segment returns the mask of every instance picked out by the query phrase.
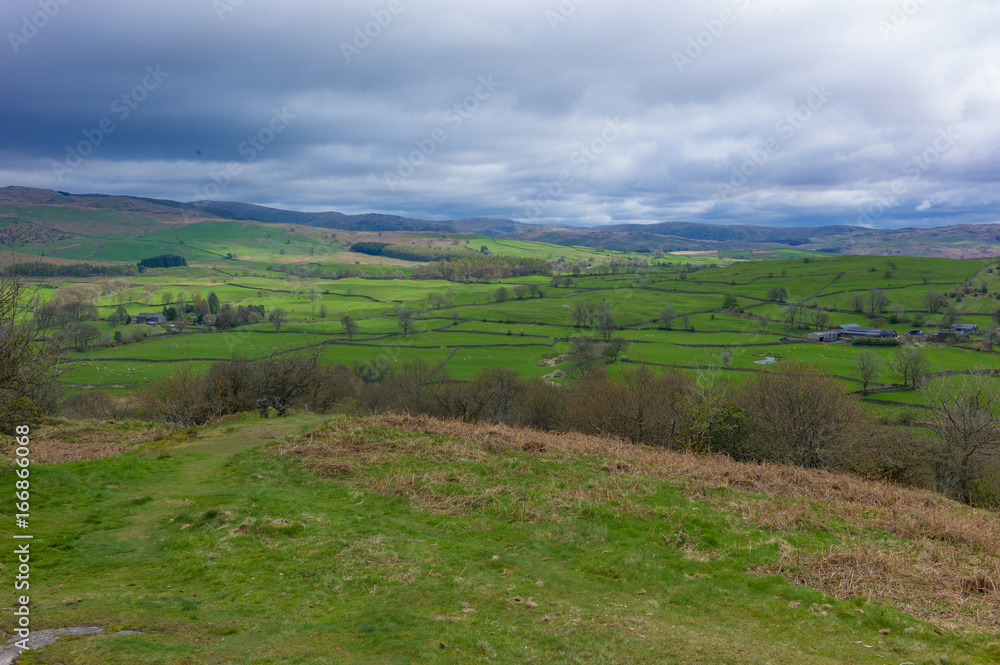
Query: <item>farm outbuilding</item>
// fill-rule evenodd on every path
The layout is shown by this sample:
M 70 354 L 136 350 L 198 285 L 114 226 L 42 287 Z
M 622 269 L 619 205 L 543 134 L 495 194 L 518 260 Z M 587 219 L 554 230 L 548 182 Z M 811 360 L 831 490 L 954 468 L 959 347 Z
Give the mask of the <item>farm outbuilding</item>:
M 135 320 L 137 324 L 158 325 L 166 324 L 166 316 L 161 313 L 141 313 L 136 316 Z
M 807 341 L 812 342 L 827 343 L 831 343 L 839 341 L 841 333 L 841 331 L 833 330 L 816 332 L 807 334 Z
M 841 334 L 851 337 L 884 338 L 897 338 L 898 332 L 892 329 L 870 328 L 861 327 L 857 324 L 846 324 L 837 327 Z
M 954 334 L 959 335 L 978 334 L 979 329 L 977 324 L 964 324 L 956 323 L 951 325 L 950 331 Z

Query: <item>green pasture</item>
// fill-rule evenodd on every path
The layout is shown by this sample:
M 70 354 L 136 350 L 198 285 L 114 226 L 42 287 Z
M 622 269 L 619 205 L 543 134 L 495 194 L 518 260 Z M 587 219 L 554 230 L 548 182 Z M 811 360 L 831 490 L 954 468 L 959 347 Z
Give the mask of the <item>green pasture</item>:
M 67 363 L 65 371 L 61 377 L 62 382 L 71 387 L 92 386 L 99 389 L 115 392 L 128 392 L 154 384 L 175 374 L 183 369 L 201 374 L 208 371 L 212 361 L 156 362 L 127 360 L 111 361 L 85 360 L 80 362 Z
M 331 416 L 298 413 L 262 421 L 255 414 L 169 436 L 133 452 L 95 461 L 36 466 L 31 477 L 44 491 L 32 494 L 32 620 L 35 627 L 98 625 L 109 629 L 98 635 L 62 639 L 28 656 L 32 662 L 141 663 L 473 663 L 806 663 L 993 663 L 1000 653 L 995 634 L 917 619 L 866 596 L 840 600 L 772 573 L 788 556 L 815 557 L 859 547 L 906 553 L 919 546 L 882 530 L 861 529 L 814 502 L 780 498 L 723 487 L 608 472 L 616 460 L 609 453 L 537 452 L 495 442 L 478 443 L 333 418 L 332 426 L 347 426 L 368 449 L 331 458 L 323 470 L 278 447 L 312 431 L 322 438 Z M 794 512 L 797 521 L 784 525 L 767 522 L 765 510 Z
M 454 283 L 440 280 L 288 279 L 279 273 L 251 270 L 244 276 L 237 260 L 230 274 L 186 268 L 127 277 L 134 300 L 148 285 L 160 288 L 143 301 L 126 302 L 129 314 L 161 310 L 164 293 L 174 306 L 192 302 L 196 294 L 206 298 L 213 291 L 228 305 L 263 305 L 268 313 L 281 306 L 290 316 L 277 334 L 269 321 L 224 333 L 163 334 L 163 330 L 147 329 L 158 337 L 135 344 L 92 351 L 80 358 L 135 358 L 148 362 L 186 358 L 225 358 L 236 352 L 253 357 L 324 343 L 323 356 L 346 364 L 384 354 L 441 361 L 460 348 L 447 365 L 455 376 L 467 378 L 491 363 L 515 368 L 527 375 L 549 374 L 551 368 L 539 367 L 542 357 L 569 347 L 552 342 L 582 335 L 599 336 L 599 331 L 576 327 L 571 315 L 578 303 L 608 307 L 619 327 L 613 334 L 632 342 L 625 354 L 633 359 L 663 365 L 717 365 L 725 348 L 730 348 L 733 369 L 759 368 L 753 362 L 767 357 L 792 358 L 814 363 L 835 376 L 850 376 L 858 347 L 804 344 L 806 328 L 788 332 L 783 322 L 787 304 L 761 300 L 778 285 L 789 291 L 789 299 L 819 295 L 815 302 L 830 309 L 846 310 L 850 293 L 865 293 L 872 285 L 883 289 L 891 303 L 899 303 L 911 313 L 924 308 L 923 297 L 930 288 L 946 293 L 979 271 L 972 284 L 986 283 L 987 295 L 967 294 L 957 306 L 968 312 L 963 320 L 991 327 L 990 309 L 1000 291 L 1000 269 L 984 261 L 898 257 L 836 256 L 741 262 L 693 271 L 681 268 L 644 268 L 612 274 L 584 273 L 572 276 L 572 286 L 551 286 L 552 277 L 538 276 L 503 280 L 511 296 L 506 302 L 494 302 L 499 283 Z M 979 351 L 971 346 L 926 345 L 930 371 L 998 366 L 997 356 Z M 215 241 L 227 227 L 271 241 L 294 234 L 284 228 L 240 223 L 232 227 L 205 224 L 189 230 L 206 242 Z M 52 286 L 93 282 L 105 288 L 108 280 L 60 278 L 39 285 L 39 298 L 44 301 L 56 293 Z M 404 339 L 392 307 L 402 304 L 415 310 L 411 333 Z M 829 326 L 845 323 L 871 324 L 867 316 L 850 311 L 829 311 Z M 516 299 L 511 288 L 518 283 L 539 285 L 546 297 Z M 350 313 L 360 328 L 352 344 L 348 344 L 339 318 Z M 108 316 L 122 297 L 109 292 L 96 300 L 101 315 Z M 677 316 L 669 330 L 662 330 L 655 320 L 666 305 L 675 308 Z M 746 314 L 720 310 L 727 293 L 735 296 Z M 893 350 L 875 348 L 875 353 L 885 362 L 885 381 L 894 380 L 888 367 Z M 452 304 L 435 310 L 429 299 L 439 294 Z M 936 317 L 925 314 L 922 328 L 932 331 Z M 889 326 L 901 333 L 912 327 L 908 320 Z M 314 304 L 305 295 L 312 287 L 320 292 Z M 516 243 L 506 243 L 506 251 L 528 251 Z M 113 332 L 109 324 L 95 323 L 102 332 Z M 779 338 L 788 335 L 795 343 L 782 345 Z

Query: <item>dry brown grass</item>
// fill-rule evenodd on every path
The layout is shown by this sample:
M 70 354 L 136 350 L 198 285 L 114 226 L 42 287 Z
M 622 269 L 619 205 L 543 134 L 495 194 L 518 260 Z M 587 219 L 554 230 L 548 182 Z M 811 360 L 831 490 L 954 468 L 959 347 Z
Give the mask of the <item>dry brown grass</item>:
M 359 476 L 361 471 L 369 467 L 393 462 L 406 455 L 418 455 L 421 459 L 442 464 L 448 462 L 487 464 L 492 472 L 488 474 L 459 473 L 449 470 L 365 474 L 359 481 L 372 491 L 403 496 L 425 509 L 442 514 L 460 514 L 489 506 L 505 519 L 528 522 L 544 520 L 559 522 L 567 519 L 567 514 L 585 503 L 614 503 L 620 513 L 650 513 L 641 505 L 626 498 L 639 490 L 639 479 L 613 467 L 604 467 L 608 474 L 598 482 L 561 489 L 555 493 L 550 488 L 531 495 L 520 488 L 489 480 L 513 469 L 497 455 L 513 447 L 508 443 L 486 435 L 473 441 L 456 437 L 440 438 L 404 436 L 380 439 L 372 436 L 371 427 L 387 424 L 380 418 L 368 418 L 353 423 L 324 425 L 308 434 L 278 447 L 274 452 L 301 457 L 305 466 L 319 476 L 330 478 Z M 527 440 L 513 444 L 514 448 L 532 453 L 546 453 L 548 448 L 538 442 Z M 465 488 L 466 493 L 454 492 L 455 488 Z M 514 469 L 530 474 L 529 469 Z
M 52 424 L 45 424 L 33 430 L 31 436 L 31 461 L 35 464 L 46 464 L 63 462 L 99 459 L 135 449 L 149 442 L 168 435 L 170 430 L 155 426 L 131 427 L 122 424 L 110 422 L 97 422 L 57 421 Z M 5 450 L 3 457 L 12 458 L 11 450 Z
M 485 461 L 507 451 L 522 451 L 557 458 L 572 454 L 599 455 L 604 473 L 596 487 L 566 490 L 561 497 L 567 505 L 581 501 L 619 501 L 628 512 L 643 513 L 643 506 L 621 500 L 630 493 L 634 497 L 645 479 L 679 482 L 687 493 L 755 523 L 782 531 L 793 530 L 808 525 L 826 528 L 835 521 L 846 523 L 840 543 L 823 553 L 806 553 L 784 546 L 778 563 L 756 572 L 778 574 L 841 598 L 860 596 L 888 602 L 915 616 L 946 622 L 955 627 L 997 628 L 1000 615 L 1000 524 L 995 513 L 963 506 L 934 493 L 842 474 L 781 465 L 740 463 L 723 456 L 700 456 L 629 444 L 624 441 L 585 435 L 547 433 L 501 425 L 477 425 L 422 416 L 391 415 L 361 419 L 352 424 L 326 426 L 281 447 L 282 452 L 303 456 L 307 465 L 326 475 L 354 474 L 354 469 L 416 451 L 435 461 Z M 381 476 L 371 489 L 404 495 L 450 513 L 489 503 L 492 496 L 507 490 L 500 484 L 469 496 L 428 496 L 428 488 L 450 481 L 442 474 Z M 531 506 L 532 497 L 526 497 L 518 519 L 558 519 L 551 506 Z M 365 433 L 380 426 L 448 439 L 402 437 L 379 440 Z M 738 491 L 737 496 L 717 490 L 721 487 Z

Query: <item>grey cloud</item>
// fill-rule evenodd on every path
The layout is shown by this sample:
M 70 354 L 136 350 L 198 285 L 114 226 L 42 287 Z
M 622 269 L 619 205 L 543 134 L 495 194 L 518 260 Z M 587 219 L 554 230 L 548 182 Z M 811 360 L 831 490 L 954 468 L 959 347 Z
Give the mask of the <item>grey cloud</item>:
M 908 3 L 909 14 L 894 0 L 717 0 L 701 3 L 493 0 L 469 4 L 438 0 L 358 0 L 350 2 L 218 0 L 181 0 L 169 3 L 70 0 L 15 52 L 9 40 L 39 8 L 38 0 L 11 0 L 0 9 L 5 44 L 0 45 L 0 176 L 10 184 L 188 199 L 214 174 L 234 163 L 240 167 L 218 197 L 311 210 L 376 211 L 436 218 L 486 215 L 571 224 L 685 220 L 737 223 L 856 223 L 860 211 L 902 180 L 906 187 L 873 223 L 888 226 L 996 221 L 1000 94 L 995 69 L 1000 2 Z M 108 117 L 116 127 L 61 181 L 52 168 Z M 266 127 L 274 110 L 287 107 L 296 118 L 249 161 L 239 146 Z M 171 73 L 123 118 L 111 106 L 143 81 L 147 66 Z M 950 128 L 961 138 L 914 177 L 906 163 L 932 147 L 938 132 Z M 720 198 L 719 187 L 772 140 L 778 144 L 731 195 Z M 614 117 L 627 128 L 591 159 L 579 157 Z M 830 91 L 829 99 L 793 125 L 781 121 L 807 103 L 817 85 Z M 473 108 L 460 106 L 474 94 L 481 76 L 502 84 Z M 399 173 L 402 161 L 421 162 L 395 187 L 388 186 L 386 173 Z M 547 193 L 545 209 L 526 214 Z M 410 160 L 431 139 L 434 146 Z

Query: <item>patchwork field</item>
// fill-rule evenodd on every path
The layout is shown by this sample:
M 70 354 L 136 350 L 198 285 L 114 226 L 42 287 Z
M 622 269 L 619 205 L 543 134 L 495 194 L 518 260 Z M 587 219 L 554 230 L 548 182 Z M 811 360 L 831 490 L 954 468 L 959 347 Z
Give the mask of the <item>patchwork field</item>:
M 22 662 L 176 663 L 215 662 L 304 663 L 472 662 L 629 663 L 992 663 L 1000 660 L 996 516 L 930 494 L 823 472 L 689 455 L 607 439 L 403 416 L 360 417 L 353 402 L 339 416 L 295 409 L 286 417 L 266 420 L 246 413 L 185 430 L 123 420 L 44 420 L 35 432 L 39 494 L 32 515 L 38 552 L 32 610 L 37 627 L 100 626 L 101 633 L 58 640 Z M 1000 307 L 1000 264 L 990 260 L 829 256 L 789 249 L 750 254 L 651 255 L 463 235 L 371 233 L 210 220 L 181 225 L 150 219 L 125 233 L 113 214 L 84 235 L 90 216 L 44 210 L 28 221 L 60 232 L 25 234 L 19 253 L 110 263 L 168 253 L 184 255 L 189 265 L 95 276 L 30 277 L 32 313 L 57 355 L 65 397 L 121 396 L 166 383 L 179 372 L 203 375 L 218 361 L 308 355 L 358 372 L 414 359 L 447 372 L 443 385 L 465 387 L 484 369 L 500 367 L 569 387 L 594 358 L 617 378 L 641 366 L 741 383 L 792 359 L 816 366 L 847 391 L 861 393 L 860 353 L 878 364 L 862 406 L 901 440 L 927 434 L 925 392 L 911 390 L 895 367 L 899 349 L 922 353 L 924 385 L 941 386 L 968 372 L 1000 370 L 995 329 Z M 466 282 L 416 278 L 423 264 L 347 252 L 357 241 L 463 248 L 485 255 L 548 261 L 550 273 L 518 277 L 509 267 Z M 900 348 L 807 343 L 808 332 L 849 323 L 896 330 Z M 978 324 L 983 335 L 939 340 L 904 333 L 957 321 Z M 153 312 L 171 316 L 164 325 L 136 325 L 134 316 Z M 11 631 L 10 614 L 0 614 L 0 630 Z
M 605 333 L 573 317 L 578 308 L 607 309 L 615 326 L 605 334 L 626 340 L 618 363 L 640 363 L 689 371 L 712 366 L 740 381 L 743 373 L 761 369 L 757 361 L 795 359 L 813 363 L 858 391 L 855 361 L 863 346 L 808 344 L 804 336 L 815 327 L 812 317 L 821 310 L 825 327 L 853 323 L 893 328 L 901 335 L 916 325 L 932 333 L 945 308 L 930 312 L 926 298 L 929 292 L 941 293 L 956 320 L 992 329 L 1000 303 L 1000 266 L 987 260 L 971 260 L 849 256 L 734 262 L 701 267 L 668 255 L 650 265 L 635 267 L 583 266 L 561 275 L 495 279 L 488 283 L 463 283 L 374 276 L 333 279 L 258 268 L 240 259 L 191 263 L 187 268 L 156 269 L 117 280 L 54 278 L 37 282 L 40 303 L 75 289 L 90 288 L 98 316 L 108 317 L 121 305 L 130 316 L 171 307 L 180 312 L 214 293 L 223 307 L 260 306 L 268 313 L 280 307 L 287 315 L 279 330 L 266 321 L 220 332 L 201 326 L 146 328 L 147 339 L 130 344 L 102 346 L 68 354 L 64 381 L 71 391 L 96 386 L 121 393 L 160 379 L 182 366 L 203 370 L 213 361 L 237 355 L 257 358 L 292 352 L 316 352 L 324 361 L 349 365 L 382 357 L 395 361 L 418 359 L 443 366 L 455 379 L 466 380 L 487 366 L 511 367 L 526 377 L 543 377 L 564 382 L 571 373 L 571 341 L 583 334 L 598 339 Z M 946 344 L 906 341 L 926 356 L 926 374 L 1000 367 L 995 348 L 975 337 Z M 872 348 L 881 365 L 876 385 L 901 384 L 893 370 L 894 348 Z M 541 256 L 552 248 L 539 243 L 499 240 L 492 251 Z M 105 339 L 134 330 L 136 326 L 94 322 Z M 806 313 L 793 329 L 787 321 L 790 304 L 798 302 Z M 884 296 L 879 312 L 873 314 L 864 300 L 875 289 Z M 399 309 L 413 310 L 405 335 L 399 324 Z M 340 319 L 351 316 L 358 329 L 348 336 Z M 674 308 L 669 327 L 659 319 L 664 308 Z M 909 402 L 918 396 L 880 396 L 886 401 Z M 536 287 L 536 294 L 517 293 L 519 285 Z M 774 289 L 784 289 L 781 301 L 773 298 Z M 485 237 L 468 237 L 473 244 L 490 240 Z M 195 235 L 208 232 L 194 224 Z

